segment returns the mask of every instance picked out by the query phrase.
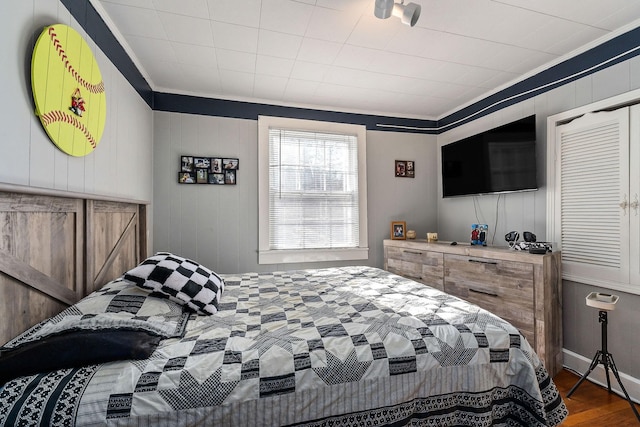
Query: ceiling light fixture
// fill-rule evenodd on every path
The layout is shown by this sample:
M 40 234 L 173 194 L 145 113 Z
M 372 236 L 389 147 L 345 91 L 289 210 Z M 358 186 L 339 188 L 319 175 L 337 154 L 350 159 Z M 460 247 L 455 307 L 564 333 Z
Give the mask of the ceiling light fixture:
M 413 27 L 416 23 L 420 15 L 421 9 L 420 5 L 413 3 L 404 4 L 404 0 L 399 3 L 394 3 L 394 0 L 375 0 L 375 5 L 374 14 L 377 18 L 384 19 L 388 18 L 392 15 L 399 18 L 403 24 Z

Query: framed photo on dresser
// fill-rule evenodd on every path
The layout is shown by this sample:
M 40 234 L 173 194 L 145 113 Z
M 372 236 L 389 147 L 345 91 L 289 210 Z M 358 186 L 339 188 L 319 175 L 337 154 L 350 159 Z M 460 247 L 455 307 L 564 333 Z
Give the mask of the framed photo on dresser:
M 391 224 L 391 239 L 396 240 L 406 240 L 406 222 L 404 221 L 392 221 Z

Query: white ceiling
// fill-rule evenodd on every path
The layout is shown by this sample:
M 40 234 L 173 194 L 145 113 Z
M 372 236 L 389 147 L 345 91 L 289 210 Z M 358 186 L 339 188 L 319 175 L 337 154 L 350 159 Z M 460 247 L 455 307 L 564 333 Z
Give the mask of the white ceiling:
M 437 119 L 526 76 L 634 27 L 640 17 L 640 0 L 411 0 L 421 5 L 422 13 L 415 27 L 404 26 L 395 16 L 384 20 L 373 17 L 374 0 L 90 0 L 136 63 L 154 91 L 275 104 L 402 117 Z

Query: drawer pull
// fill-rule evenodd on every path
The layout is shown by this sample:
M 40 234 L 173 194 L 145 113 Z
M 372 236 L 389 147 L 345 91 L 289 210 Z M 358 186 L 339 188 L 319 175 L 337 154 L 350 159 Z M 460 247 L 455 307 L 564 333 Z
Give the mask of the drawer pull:
M 474 288 L 469 288 L 469 291 L 472 292 L 489 296 L 494 297 L 498 297 L 498 295 L 494 293 L 481 290 L 473 289 Z
M 470 262 L 477 263 L 493 265 L 497 265 L 499 263 L 495 261 L 485 261 L 481 260 L 469 259 L 468 261 Z
M 404 250 L 403 252 L 411 254 L 422 255 L 423 253 L 418 251 L 414 251 Z

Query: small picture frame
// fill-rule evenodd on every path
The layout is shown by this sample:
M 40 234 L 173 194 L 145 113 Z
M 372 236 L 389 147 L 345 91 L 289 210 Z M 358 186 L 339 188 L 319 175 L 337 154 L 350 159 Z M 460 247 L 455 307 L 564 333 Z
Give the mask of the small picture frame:
M 224 171 L 224 184 L 231 185 L 235 185 L 236 183 L 236 170 L 230 169 Z
M 193 172 L 194 170 L 194 160 L 193 156 L 181 156 L 181 171 L 184 172 Z
M 196 182 L 196 173 L 194 172 L 179 172 L 178 175 L 178 182 L 181 184 L 195 184 Z
M 213 174 L 221 174 L 222 172 L 223 159 L 221 158 L 212 158 L 211 161 L 211 165 L 210 172 Z
M 391 224 L 391 239 L 394 240 L 406 240 L 406 222 L 404 221 L 392 221 Z
M 237 158 L 224 158 L 222 159 L 223 169 L 226 170 L 238 170 L 239 168 L 239 159 Z
M 415 178 L 415 161 L 411 160 L 395 160 L 395 167 L 394 169 L 396 177 L 400 177 Z
M 194 167 L 197 169 L 209 169 L 210 165 L 210 158 L 206 157 L 194 157 Z
M 488 224 L 471 224 L 471 245 L 477 245 L 486 246 L 486 240 L 488 232 Z
M 196 170 L 196 183 L 202 184 L 203 183 L 208 183 L 208 169 L 204 169 L 198 168 Z
M 224 184 L 224 174 L 220 173 L 209 173 L 208 178 L 208 183 L 211 184 L 219 185 Z
M 413 178 L 415 177 L 415 162 L 411 160 L 412 161 L 406 161 L 406 177 Z

